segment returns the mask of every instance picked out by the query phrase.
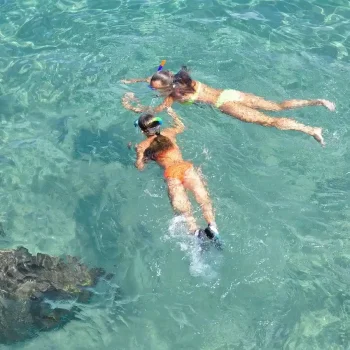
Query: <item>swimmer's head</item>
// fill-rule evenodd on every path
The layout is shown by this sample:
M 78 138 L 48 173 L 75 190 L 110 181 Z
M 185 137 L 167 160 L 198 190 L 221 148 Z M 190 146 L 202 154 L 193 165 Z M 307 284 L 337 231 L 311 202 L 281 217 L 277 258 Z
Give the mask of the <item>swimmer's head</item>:
M 150 87 L 154 89 L 158 90 L 163 94 L 169 94 L 169 91 L 170 93 L 173 82 L 173 75 L 170 71 L 166 70 L 161 70 L 157 72 L 151 77 L 150 83 Z
M 176 99 L 181 99 L 184 95 L 195 92 L 193 81 L 190 76 L 188 72 L 188 70 L 186 66 L 182 66 L 181 70 L 177 73 L 174 75 L 173 79 L 172 92 L 172 96 Z
M 160 134 L 160 127 L 162 124 L 162 119 L 159 117 L 155 117 L 154 115 L 149 113 L 145 113 L 140 116 L 136 121 L 135 119 L 134 125 L 135 127 L 139 127 L 143 133 L 147 136 L 151 136 L 155 135 Z

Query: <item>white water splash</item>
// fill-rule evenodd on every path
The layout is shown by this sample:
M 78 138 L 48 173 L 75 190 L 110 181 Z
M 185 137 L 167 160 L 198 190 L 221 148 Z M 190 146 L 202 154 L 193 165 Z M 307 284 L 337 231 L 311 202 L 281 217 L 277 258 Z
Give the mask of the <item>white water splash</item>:
M 165 237 L 167 239 L 175 242 L 177 246 L 179 246 L 182 252 L 185 252 L 186 257 L 188 257 L 190 261 L 190 272 L 193 276 L 200 277 L 204 277 L 210 280 L 217 277 L 217 273 L 212 267 L 210 263 L 210 256 L 209 252 L 203 250 L 199 243 L 198 239 L 192 235 L 189 235 L 186 225 L 185 218 L 182 216 L 175 216 L 170 222 L 168 233 Z

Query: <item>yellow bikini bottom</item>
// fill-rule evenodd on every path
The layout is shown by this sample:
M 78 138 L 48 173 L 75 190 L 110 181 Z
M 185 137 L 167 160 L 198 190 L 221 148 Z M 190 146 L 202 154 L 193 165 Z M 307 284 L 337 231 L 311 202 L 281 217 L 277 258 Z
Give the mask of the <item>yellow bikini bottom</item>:
M 218 108 L 220 108 L 224 103 L 229 102 L 235 102 L 240 101 L 240 92 L 236 90 L 228 89 L 227 90 L 223 90 L 218 98 L 216 104 L 214 105 Z

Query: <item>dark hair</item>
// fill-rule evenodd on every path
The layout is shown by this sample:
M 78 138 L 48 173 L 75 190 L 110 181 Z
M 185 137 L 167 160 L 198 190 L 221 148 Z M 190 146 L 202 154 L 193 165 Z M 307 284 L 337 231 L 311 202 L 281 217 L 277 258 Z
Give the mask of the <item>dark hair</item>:
M 173 75 L 170 71 L 166 70 L 162 70 L 157 72 L 151 77 L 151 79 L 150 83 L 152 84 L 152 82 L 159 81 L 165 86 L 171 86 L 173 82 Z
M 149 129 L 155 128 L 156 127 L 160 125 L 160 122 L 156 120 L 154 115 L 149 113 L 145 113 L 140 116 L 138 120 L 138 125 L 142 131 L 146 131 Z
M 156 160 L 158 154 L 169 149 L 173 147 L 173 144 L 169 138 L 162 135 L 158 132 L 148 148 L 144 152 L 144 158 L 147 162 L 147 160 Z M 159 121 L 155 120 L 155 115 L 148 113 L 140 116 L 138 123 L 139 127 L 144 131 L 154 128 L 160 125 Z
M 150 145 L 144 152 L 144 158 L 146 161 L 149 160 L 156 160 L 158 155 L 161 153 L 170 149 L 174 146 L 170 139 L 167 137 L 163 135 L 158 134 L 152 141 Z
M 186 66 L 182 66 L 179 72 L 174 75 L 173 80 L 173 91 L 172 95 L 176 100 L 176 98 L 180 98 L 184 95 L 195 92 L 195 90 L 193 86 L 193 81 L 188 72 L 188 70 Z

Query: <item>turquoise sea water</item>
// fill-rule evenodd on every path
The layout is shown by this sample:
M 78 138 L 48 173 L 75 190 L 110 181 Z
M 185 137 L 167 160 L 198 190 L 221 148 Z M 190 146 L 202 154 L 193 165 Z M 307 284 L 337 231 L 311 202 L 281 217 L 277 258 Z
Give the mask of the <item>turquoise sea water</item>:
M 58 255 L 69 254 L 80 256 L 89 265 L 102 267 L 116 275 L 111 284 L 101 286 L 94 301 L 84 308 L 78 319 L 59 330 L 40 334 L 37 338 L 3 349 L 268 349 L 350 349 L 350 285 L 349 194 L 350 187 L 349 146 L 350 7 L 347 0 L 292 1 L 171 0 L 0 0 L 0 217 L 7 235 L 1 238 L 0 249 L 23 245 L 31 251 Z M 145 85 L 122 85 L 119 79 L 148 76 L 154 72 L 161 59 L 167 59 L 167 68 L 175 71 L 183 64 L 188 64 L 194 78 L 219 88 L 235 88 L 279 101 L 292 98 L 326 98 L 337 103 L 337 112 L 332 113 L 320 107 L 307 108 L 276 114 L 293 117 L 306 124 L 323 127 L 327 146 L 323 150 L 311 137 L 295 132 L 284 132 L 238 121 L 208 107 L 175 105 L 188 130 L 178 138 L 185 157 L 200 166 L 212 197 L 225 247 L 222 253 L 211 251 L 202 256 L 185 233 L 181 219 L 173 216 L 160 169 L 152 163 L 142 174 L 133 167 L 134 155 L 125 145 L 142 140 L 132 127 L 136 115 L 123 109 L 119 100 L 126 91 L 134 91 L 145 104 L 160 102 Z M 117 286 L 123 291 L 116 296 Z

